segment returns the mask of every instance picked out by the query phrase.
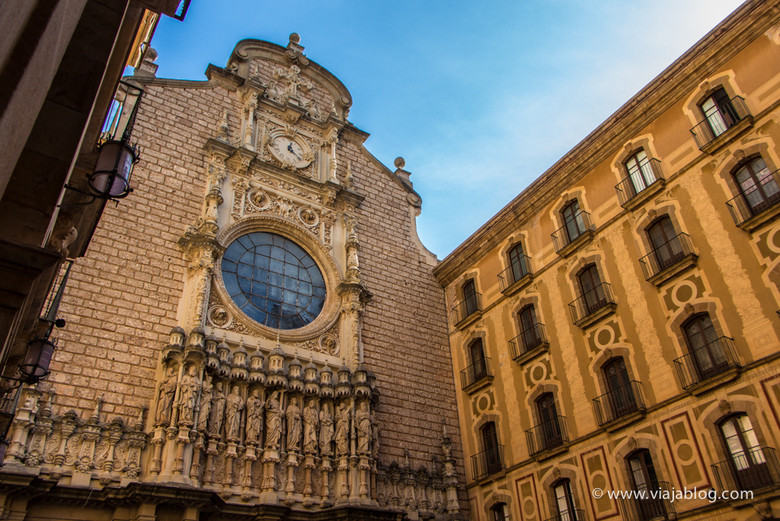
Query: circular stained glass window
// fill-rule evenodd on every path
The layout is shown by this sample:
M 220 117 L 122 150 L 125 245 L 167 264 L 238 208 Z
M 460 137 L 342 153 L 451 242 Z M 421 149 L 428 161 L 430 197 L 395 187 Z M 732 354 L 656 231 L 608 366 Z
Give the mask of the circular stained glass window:
M 302 327 L 312 322 L 321 313 L 326 297 L 326 287 L 322 274 L 313 258 L 296 243 L 280 235 L 264 232 L 255 232 L 241 236 L 229 245 L 224 254 L 221 265 L 223 279 L 228 293 L 238 307 L 250 317 L 263 325 L 280 329 L 293 329 Z

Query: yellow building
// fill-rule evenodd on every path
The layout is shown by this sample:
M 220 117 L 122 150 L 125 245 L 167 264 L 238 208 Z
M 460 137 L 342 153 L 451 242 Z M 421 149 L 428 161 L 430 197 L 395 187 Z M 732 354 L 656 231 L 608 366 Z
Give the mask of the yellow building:
M 780 514 L 780 469 L 777 461 L 780 409 L 780 219 L 780 182 L 778 178 L 780 130 L 780 14 L 776 2 L 748 1 L 700 41 L 528 187 L 433 270 L 446 292 L 452 359 L 461 384 L 457 396 L 472 519 L 537 521 L 688 519 L 748 520 L 777 519 Z M 620 491 L 638 491 L 646 496 L 618 497 Z

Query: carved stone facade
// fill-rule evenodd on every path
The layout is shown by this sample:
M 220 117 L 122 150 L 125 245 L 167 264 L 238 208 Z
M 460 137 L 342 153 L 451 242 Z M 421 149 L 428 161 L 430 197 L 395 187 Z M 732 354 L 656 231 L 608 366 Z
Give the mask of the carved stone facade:
M 430 272 L 437 260 L 417 240 L 414 221 L 421 203 L 401 165 L 394 173 L 380 164 L 361 146 L 367 135 L 346 121 L 352 97 L 340 81 L 305 56 L 296 34 L 286 48 L 252 39 L 239 42 L 225 68 L 209 66 L 207 82 L 164 80 L 146 76 L 131 79 L 146 90 L 135 131 L 147 159 L 135 169 L 136 192 L 116 209 L 106 208 L 105 226 L 94 234 L 94 255 L 73 270 L 71 290 L 61 305 L 70 327 L 63 334 L 49 382 L 27 390 L 12 433 L 13 441 L 0 481 L 8 514 L 46 517 L 57 502 L 76 495 L 96 517 L 107 497 L 118 498 L 113 519 L 163 519 L 173 509 L 178 519 L 194 519 L 208 511 L 209 519 L 305 518 L 309 515 L 338 515 L 350 519 L 440 519 L 462 517 L 463 466 L 457 433 L 454 392 L 443 311 L 443 293 Z M 27 500 L 48 486 L 49 498 L 28 508 Z M 13 481 L 27 483 L 26 489 L 2 488 Z

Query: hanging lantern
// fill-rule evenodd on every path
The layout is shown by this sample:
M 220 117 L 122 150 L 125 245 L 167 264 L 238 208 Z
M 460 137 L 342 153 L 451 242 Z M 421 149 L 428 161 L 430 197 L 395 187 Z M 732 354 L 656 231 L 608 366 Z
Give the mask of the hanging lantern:
M 89 178 L 91 188 L 97 193 L 99 197 L 107 199 L 112 198 L 116 199 L 126 197 L 132 190 L 129 184 L 130 178 L 134 164 L 140 160 L 137 148 L 129 144 L 126 139 L 107 141 L 100 146 L 98 158 L 94 173 Z
M 54 343 L 47 339 L 37 339 L 29 342 L 27 352 L 23 361 L 19 366 L 19 370 L 25 383 L 33 384 L 49 374 L 49 367 L 55 348 Z

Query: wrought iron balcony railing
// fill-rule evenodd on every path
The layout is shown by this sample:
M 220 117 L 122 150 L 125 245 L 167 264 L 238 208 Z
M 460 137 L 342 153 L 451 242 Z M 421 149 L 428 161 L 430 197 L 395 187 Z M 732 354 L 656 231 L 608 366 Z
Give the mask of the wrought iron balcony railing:
M 692 243 L 690 237 L 684 233 L 680 233 L 663 244 L 662 244 L 640 259 L 640 263 L 646 280 L 648 280 L 659 273 L 675 264 L 687 256 L 694 254 Z
M 675 519 L 676 510 L 673 502 L 666 498 L 673 498 L 672 489 L 669 483 L 663 481 L 658 483 L 657 487 L 653 489 L 646 486 L 637 487 L 632 493 L 633 497 L 621 497 L 619 501 L 622 512 L 625 519 L 640 521 L 663 520 Z
M 683 388 L 687 389 L 703 381 L 740 366 L 736 354 L 736 350 L 732 339 L 724 336 L 690 352 L 674 361 L 679 378 Z
M 472 468 L 472 474 L 475 480 L 497 473 L 505 468 L 504 461 L 504 446 L 499 444 L 491 448 L 475 454 L 471 456 Z
M 748 190 L 727 202 L 728 207 L 735 222 L 739 227 L 751 218 L 774 206 L 780 202 L 780 170 L 775 170 L 758 179 L 758 183 Z
M 557 416 L 549 420 L 544 422 L 530 429 L 526 430 L 526 435 L 528 447 L 529 455 L 534 455 L 545 450 L 552 449 L 568 443 L 569 439 L 567 427 L 566 418 L 562 416 Z
M 585 521 L 586 519 L 585 514 L 583 509 L 569 509 L 568 511 L 560 513 L 544 521 Z
M 774 448 L 768 447 L 756 447 L 748 451 L 733 455 L 728 459 L 712 465 L 713 473 L 720 491 L 755 490 L 770 487 L 777 487 L 780 483 L 780 469 Z
M 620 204 L 623 206 L 648 188 L 655 185 L 660 181 L 664 181 L 663 173 L 658 159 L 652 158 L 635 173 L 624 178 L 615 186 Z
M 627 384 L 617 388 L 598 397 L 593 400 L 595 410 L 598 423 L 600 426 L 635 412 L 646 410 L 641 384 L 637 381 L 632 381 Z
M 691 131 L 698 147 L 702 149 L 716 138 L 745 118 L 750 115 L 743 98 L 739 96 L 736 96 L 728 102 L 716 108 L 714 112 L 691 129 Z
M 584 234 L 595 229 L 589 213 L 581 210 L 574 215 L 574 218 L 555 231 L 552 235 L 554 246 L 556 253 L 560 252 L 567 246 Z
M 524 254 L 498 275 L 501 291 L 503 292 L 513 284 L 517 282 L 530 273 L 530 258 Z
M 519 335 L 509 341 L 510 347 L 510 351 L 512 358 L 516 360 L 525 354 L 533 350 L 544 346 L 548 344 L 546 332 L 544 324 L 536 323 L 530 328 L 524 331 Z
M 573 301 L 569 305 L 572 321 L 576 323 L 610 305 L 616 303 L 614 297 L 610 283 L 602 282 Z
M 461 379 L 462 389 L 465 389 L 474 384 L 482 380 L 493 376 L 490 366 L 490 359 L 486 357 L 478 360 L 461 371 Z
M 481 293 L 476 292 L 460 300 L 453 308 L 453 312 L 456 319 L 456 323 L 460 322 L 477 312 L 481 310 Z

